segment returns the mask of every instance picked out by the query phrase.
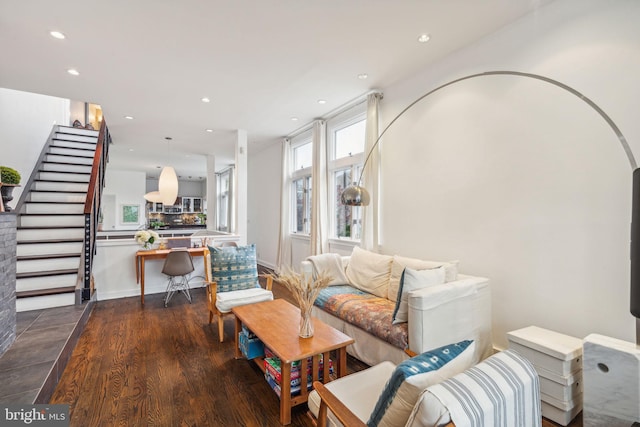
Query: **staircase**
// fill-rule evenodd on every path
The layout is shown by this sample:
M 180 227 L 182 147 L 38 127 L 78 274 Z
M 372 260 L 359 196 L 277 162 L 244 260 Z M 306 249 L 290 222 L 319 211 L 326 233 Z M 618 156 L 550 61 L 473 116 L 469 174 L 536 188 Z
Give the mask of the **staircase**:
M 59 306 L 72 305 L 80 302 L 77 289 L 82 278 L 84 259 L 93 255 L 86 248 L 88 243 L 92 253 L 95 221 L 88 220 L 96 216 L 98 210 L 92 207 L 89 215 L 85 207 L 99 135 L 98 131 L 69 127 L 55 126 L 15 210 L 18 216 L 16 280 L 16 308 L 18 312 Z M 89 233 L 92 241 L 86 242 Z

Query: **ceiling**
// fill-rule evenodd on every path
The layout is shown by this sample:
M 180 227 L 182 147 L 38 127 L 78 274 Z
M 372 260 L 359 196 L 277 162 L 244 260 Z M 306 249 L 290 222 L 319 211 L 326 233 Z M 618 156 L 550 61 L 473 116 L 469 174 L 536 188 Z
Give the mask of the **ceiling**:
M 235 129 L 247 130 L 250 151 L 286 135 L 371 90 L 389 86 L 426 68 L 429 64 L 532 11 L 546 0 L 339 0 L 112 0 L 96 2 L 61 0 L 0 0 L 0 43 L 3 59 L 0 69 L 0 87 L 100 104 L 113 138 L 110 168 L 146 171 L 149 176 L 158 176 L 160 165 L 171 164 L 182 177 L 196 179 L 206 176 L 206 154 L 215 154 L 217 171 L 233 163 Z M 65 40 L 54 39 L 48 32 L 55 30 L 66 34 Z M 420 43 L 416 40 L 422 34 L 430 34 L 430 42 Z M 77 77 L 66 73 L 71 67 L 80 73 Z

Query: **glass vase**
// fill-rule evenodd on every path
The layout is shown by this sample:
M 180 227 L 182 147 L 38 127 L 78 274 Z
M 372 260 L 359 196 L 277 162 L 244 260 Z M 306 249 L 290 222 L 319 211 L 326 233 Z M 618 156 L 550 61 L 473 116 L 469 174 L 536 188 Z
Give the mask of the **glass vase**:
M 311 314 L 311 309 L 307 310 L 301 310 L 301 314 L 300 327 L 299 336 L 303 338 L 309 338 L 313 336 L 314 332 L 313 324 Z

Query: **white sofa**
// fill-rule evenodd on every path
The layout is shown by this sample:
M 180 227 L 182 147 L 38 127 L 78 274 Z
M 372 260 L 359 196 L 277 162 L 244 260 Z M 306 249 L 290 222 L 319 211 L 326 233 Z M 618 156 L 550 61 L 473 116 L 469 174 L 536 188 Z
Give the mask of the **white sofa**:
M 356 342 L 347 348 L 347 352 L 358 359 L 370 365 L 375 365 L 387 360 L 397 364 L 410 357 L 410 353 L 417 354 L 455 342 L 469 339 L 476 342 L 476 362 L 484 359 L 492 354 L 491 329 L 491 308 L 490 289 L 486 278 L 457 274 L 457 262 L 447 262 L 427 261 L 397 256 L 381 255 L 355 248 L 351 256 L 344 256 L 340 258 L 346 276 L 352 286 L 361 290 L 391 300 L 390 305 L 395 305 L 400 279 L 406 266 L 416 270 L 432 269 L 441 265 L 446 271 L 446 282 L 410 292 L 408 296 L 407 348 L 403 348 L 377 336 L 316 306 L 312 315 L 353 338 Z M 314 274 L 314 265 L 310 260 L 302 261 L 302 272 L 306 275 Z M 368 282 L 375 282 L 372 287 L 368 286 Z

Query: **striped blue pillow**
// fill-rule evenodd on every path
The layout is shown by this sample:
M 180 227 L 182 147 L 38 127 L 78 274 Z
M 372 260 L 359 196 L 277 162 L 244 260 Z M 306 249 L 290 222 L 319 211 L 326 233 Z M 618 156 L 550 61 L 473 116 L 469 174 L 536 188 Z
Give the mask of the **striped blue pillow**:
M 209 247 L 211 255 L 212 280 L 217 283 L 217 293 L 254 288 L 259 287 L 257 267 L 256 249 L 254 244 L 251 245 L 238 247 Z

